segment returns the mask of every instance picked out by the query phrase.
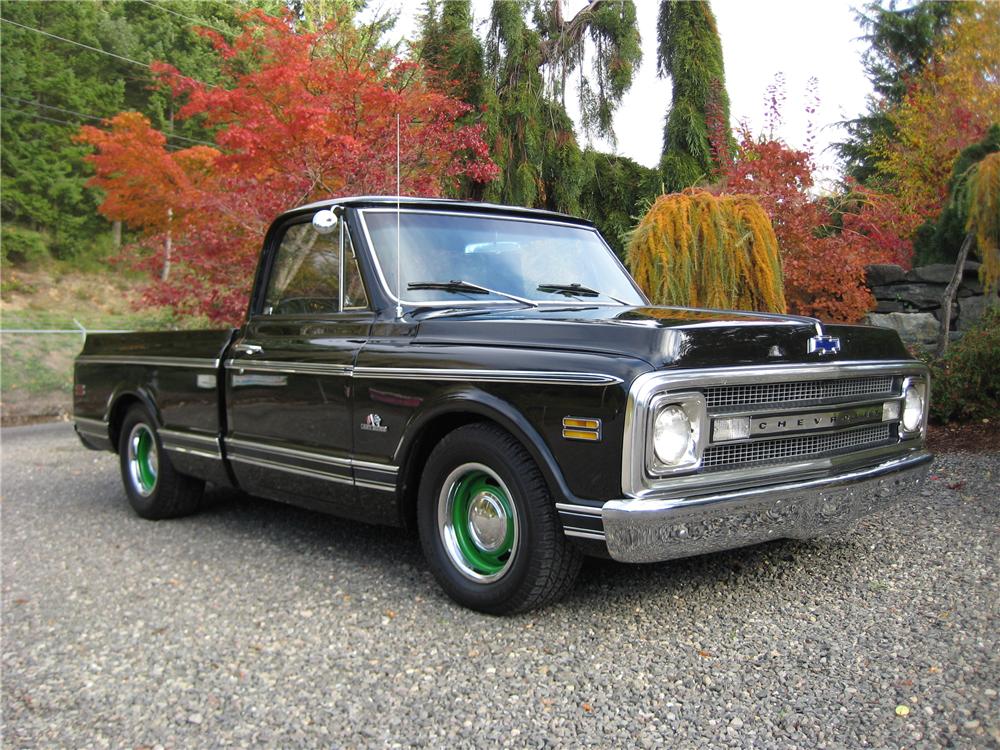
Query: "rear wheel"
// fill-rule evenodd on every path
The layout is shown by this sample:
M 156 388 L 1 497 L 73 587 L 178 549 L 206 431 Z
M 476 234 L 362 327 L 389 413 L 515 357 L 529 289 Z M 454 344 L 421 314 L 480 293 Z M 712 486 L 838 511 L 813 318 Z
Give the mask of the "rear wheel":
M 178 517 L 195 512 L 198 508 L 204 488 L 204 481 L 178 473 L 164 452 L 153 421 L 145 408 L 137 404 L 129 410 L 123 423 L 119 440 L 119 456 L 123 484 L 131 506 L 140 517 L 154 520 Z
M 422 545 L 430 567 L 442 588 L 459 604 L 492 614 L 507 614 L 536 608 L 561 598 L 572 586 L 582 560 L 581 553 L 566 540 L 545 482 L 537 466 L 520 443 L 507 432 L 492 424 L 471 424 L 447 435 L 430 454 L 419 486 L 418 521 Z

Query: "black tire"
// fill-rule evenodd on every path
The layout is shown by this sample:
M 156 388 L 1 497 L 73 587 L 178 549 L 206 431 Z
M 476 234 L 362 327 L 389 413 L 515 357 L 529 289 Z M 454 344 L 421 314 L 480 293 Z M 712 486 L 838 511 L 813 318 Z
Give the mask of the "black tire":
M 449 433 L 431 452 L 421 477 L 418 499 L 418 525 L 423 550 L 434 577 L 449 596 L 464 607 L 492 614 L 512 614 L 544 606 L 563 597 L 571 589 L 582 562 L 582 553 L 567 540 L 543 476 L 525 448 L 510 434 L 493 424 L 471 424 Z M 469 519 L 464 529 L 454 519 L 460 517 Z M 471 555 L 463 553 L 472 544 Z
M 205 482 L 177 472 L 163 448 L 153 420 L 144 407 L 137 404 L 130 408 L 124 420 L 119 437 L 118 452 L 123 483 L 130 505 L 140 517 L 152 520 L 168 519 L 191 514 L 198 510 Z

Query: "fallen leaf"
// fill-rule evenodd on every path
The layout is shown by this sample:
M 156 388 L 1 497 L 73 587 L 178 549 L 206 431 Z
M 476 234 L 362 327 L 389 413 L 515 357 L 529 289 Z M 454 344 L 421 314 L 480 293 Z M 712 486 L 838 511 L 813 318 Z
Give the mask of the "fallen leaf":
M 709 652 L 704 650 L 698 650 L 698 655 L 704 658 L 709 658 L 713 655 Z
M 584 703 L 583 702 L 582 707 L 585 712 L 592 712 L 593 708 L 592 707 L 589 703 Z
M 910 712 L 910 708 L 905 704 L 901 704 L 896 706 L 895 711 L 896 715 L 903 717 L 907 716 Z
M 396 612 L 390 609 L 386 609 L 384 613 L 386 617 L 390 619 L 394 619 L 396 616 Z

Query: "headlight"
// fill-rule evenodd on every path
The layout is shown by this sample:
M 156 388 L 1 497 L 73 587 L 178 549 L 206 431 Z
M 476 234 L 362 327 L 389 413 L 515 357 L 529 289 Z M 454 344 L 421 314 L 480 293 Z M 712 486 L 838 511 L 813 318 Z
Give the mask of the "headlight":
M 910 433 L 919 431 L 923 425 L 926 402 L 925 396 L 926 388 L 921 381 L 909 380 L 904 386 L 901 424 L 904 431 Z
M 649 429 L 646 467 L 649 474 L 658 475 L 697 468 L 701 459 L 701 439 L 705 432 L 706 423 L 704 398 L 701 394 L 693 393 L 678 394 L 663 394 L 651 403 Z
M 654 420 L 653 435 L 653 444 L 656 457 L 666 465 L 676 465 L 688 454 L 692 440 L 692 425 L 687 415 L 679 405 L 669 405 L 659 411 Z

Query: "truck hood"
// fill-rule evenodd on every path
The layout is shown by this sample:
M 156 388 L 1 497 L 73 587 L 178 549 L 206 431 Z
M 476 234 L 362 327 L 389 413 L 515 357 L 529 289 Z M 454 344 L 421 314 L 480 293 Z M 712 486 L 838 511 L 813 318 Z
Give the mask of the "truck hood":
M 911 358 L 895 332 L 887 329 L 846 325 L 821 325 L 812 318 L 745 312 L 666 307 L 554 306 L 512 310 L 498 306 L 415 312 L 414 317 L 419 323 L 415 339 L 423 344 L 466 345 L 584 351 L 640 358 L 657 368 L 672 367 L 679 368 Z M 808 340 L 820 332 L 841 339 L 839 354 L 808 353 Z

